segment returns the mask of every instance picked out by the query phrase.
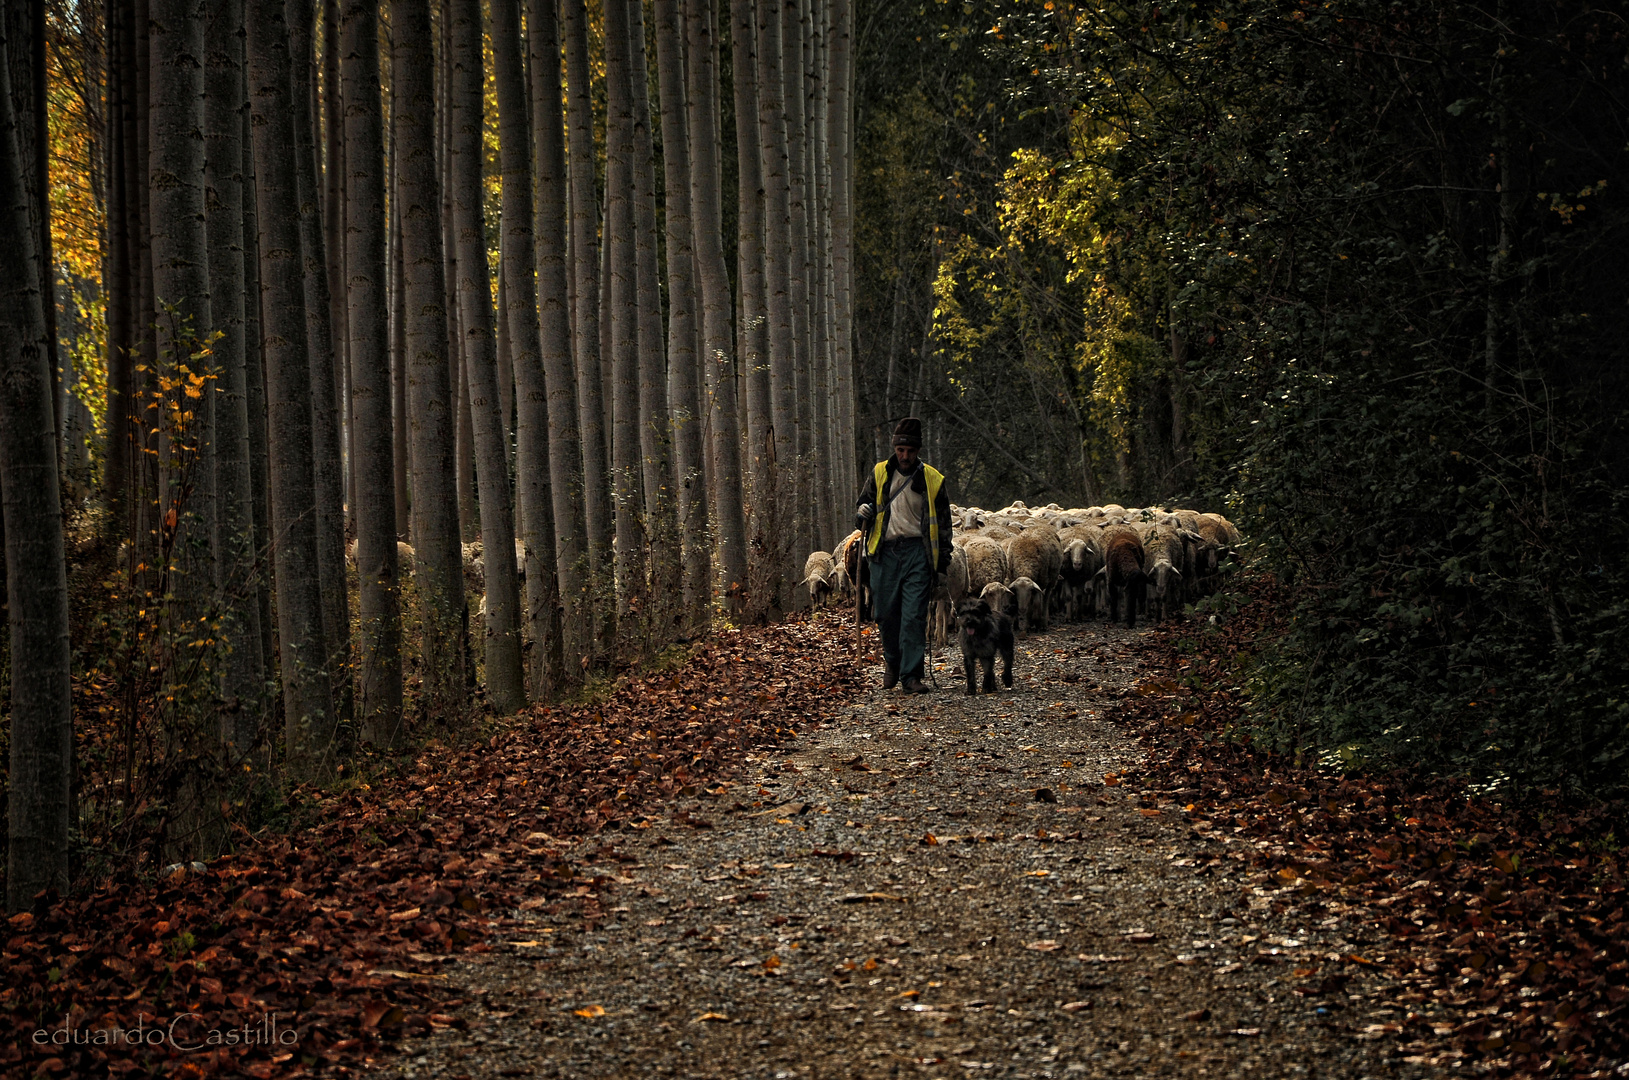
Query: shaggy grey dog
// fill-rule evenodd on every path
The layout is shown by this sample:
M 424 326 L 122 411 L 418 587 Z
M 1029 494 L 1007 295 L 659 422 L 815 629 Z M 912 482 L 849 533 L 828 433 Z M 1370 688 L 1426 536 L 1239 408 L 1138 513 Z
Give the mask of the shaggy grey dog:
M 958 604 L 956 613 L 968 695 L 976 694 L 975 662 L 983 669 L 983 689 L 985 693 L 996 693 L 994 666 L 995 655 L 999 652 L 1003 660 L 1002 682 L 1009 690 L 1013 684 L 1014 635 L 1012 621 L 1006 613 L 992 609 L 989 603 L 982 599 L 967 599 Z

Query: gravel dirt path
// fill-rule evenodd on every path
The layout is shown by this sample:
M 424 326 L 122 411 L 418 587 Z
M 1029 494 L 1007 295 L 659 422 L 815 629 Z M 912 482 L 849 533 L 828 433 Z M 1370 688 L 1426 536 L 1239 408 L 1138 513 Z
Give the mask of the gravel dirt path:
M 1410 1077 L 1429 1073 L 1397 1057 L 1388 1038 L 1405 1007 L 1389 1000 L 1396 992 L 1358 960 L 1378 937 L 1242 873 L 1244 842 L 1225 828 L 1189 827 L 1180 804 L 1143 806 L 1115 778 L 1142 760 L 1138 741 L 1113 724 L 1117 700 L 1148 675 L 1135 633 L 1096 625 L 1058 628 L 1020 641 L 1015 690 L 968 698 L 941 649 L 936 693 L 911 698 L 872 687 L 853 701 L 827 703 L 838 718 L 779 752 L 751 757 L 734 779 L 671 805 L 671 816 L 651 826 L 582 841 L 614 884 L 597 926 L 538 902 L 511 913 L 489 953 L 463 956 L 428 973 L 449 990 L 430 1036 L 406 1042 L 386 1070 L 399 1077 L 1165 1077 Z

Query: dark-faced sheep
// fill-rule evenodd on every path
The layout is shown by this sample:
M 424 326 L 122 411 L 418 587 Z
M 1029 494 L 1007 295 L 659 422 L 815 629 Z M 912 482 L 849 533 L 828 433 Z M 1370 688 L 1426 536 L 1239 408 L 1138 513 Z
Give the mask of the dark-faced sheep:
M 1136 531 L 1128 526 L 1112 526 L 1104 530 L 1105 552 L 1105 565 L 1099 573 L 1105 582 L 1107 597 L 1107 615 L 1111 620 L 1115 618 L 1123 599 L 1126 628 L 1135 628 L 1136 612 L 1144 605 L 1148 578 L 1144 570 L 1145 552 Z
M 1175 612 L 1180 611 L 1182 602 L 1182 573 L 1178 565 L 1183 560 L 1183 545 L 1177 530 L 1173 525 L 1155 525 L 1142 531 L 1144 552 L 1144 571 L 1150 581 L 1148 594 L 1152 617 L 1157 621 L 1163 621 Z
M 1005 553 L 1001 544 L 981 534 L 955 538 L 953 544 L 965 552 L 968 575 L 968 595 L 979 595 L 988 583 L 1005 583 L 1008 579 L 1008 571 Z
M 1060 577 L 1059 594 L 1064 606 L 1064 617 L 1072 622 L 1082 618 L 1089 605 L 1089 587 L 1095 568 L 1085 541 L 1081 539 L 1072 539 L 1064 546 Z
M 1032 630 L 1047 630 L 1047 592 L 1037 582 L 1026 576 L 1019 576 L 1010 582 L 1009 587 L 1014 596 L 1018 614 L 1017 623 L 1020 632 L 1027 633 Z
M 1093 524 L 1069 526 L 1059 532 L 1060 541 L 1067 548 L 1078 541 L 1083 547 L 1076 550 L 1066 571 L 1077 583 L 1079 608 L 1085 617 L 1095 617 L 1102 605 L 1102 598 L 1098 595 L 1100 582 L 1097 576 L 1103 565 L 1104 545 L 1102 526 Z

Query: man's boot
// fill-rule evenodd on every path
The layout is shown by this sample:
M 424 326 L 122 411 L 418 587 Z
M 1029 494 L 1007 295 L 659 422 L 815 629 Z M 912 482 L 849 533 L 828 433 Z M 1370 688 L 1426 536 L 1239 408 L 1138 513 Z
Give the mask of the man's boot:
M 883 680 L 882 687 L 885 690 L 893 689 L 899 681 L 899 673 L 897 667 L 885 661 L 885 672 Z
M 930 692 L 930 687 L 919 677 L 913 675 L 904 680 L 902 688 L 903 692 L 910 694 L 924 694 Z

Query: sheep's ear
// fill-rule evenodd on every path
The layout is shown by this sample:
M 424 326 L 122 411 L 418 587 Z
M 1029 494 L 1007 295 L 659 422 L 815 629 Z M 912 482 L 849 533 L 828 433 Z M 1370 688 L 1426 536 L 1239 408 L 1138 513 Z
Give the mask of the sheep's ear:
M 1182 577 L 1181 571 L 1173 567 L 1169 572 L 1170 576 L 1180 581 Z

